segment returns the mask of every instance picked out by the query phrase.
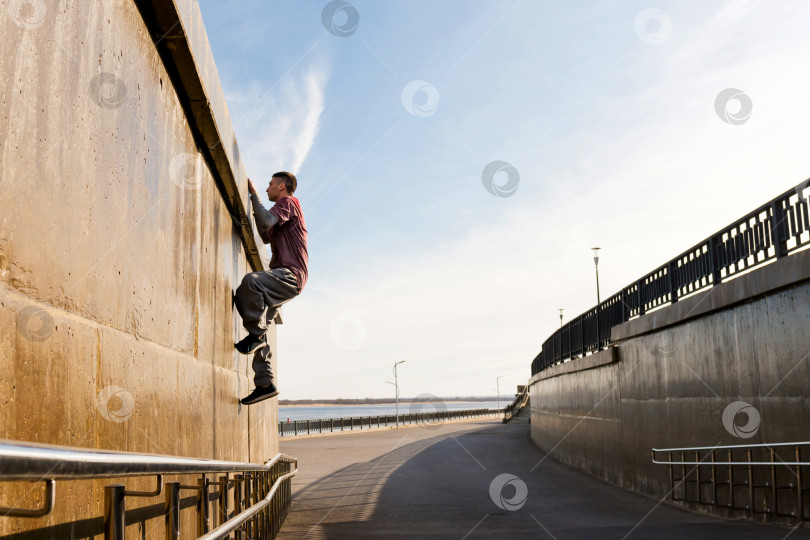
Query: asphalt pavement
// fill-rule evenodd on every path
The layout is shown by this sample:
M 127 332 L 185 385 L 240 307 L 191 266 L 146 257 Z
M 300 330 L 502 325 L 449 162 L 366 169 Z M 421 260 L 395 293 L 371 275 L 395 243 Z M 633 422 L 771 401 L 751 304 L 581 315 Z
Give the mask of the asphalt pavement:
M 729 540 L 810 539 L 810 530 L 736 520 L 725 520 L 694 513 L 614 486 L 549 457 L 530 441 L 528 424 L 504 424 L 490 419 L 468 422 L 377 431 L 355 432 L 281 442 L 281 451 L 299 458 L 299 472 L 293 481 L 293 504 L 278 538 L 287 539 L 416 538 L 493 539 L 515 539 L 522 538 L 568 540 L 593 539 L 712 539 Z

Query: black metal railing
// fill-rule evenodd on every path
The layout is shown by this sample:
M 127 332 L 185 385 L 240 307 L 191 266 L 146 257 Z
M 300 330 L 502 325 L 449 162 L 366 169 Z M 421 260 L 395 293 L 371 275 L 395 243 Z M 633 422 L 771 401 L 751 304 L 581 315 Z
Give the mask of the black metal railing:
M 188 490 L 196 493 L 197 527 L 193 538 L 223 539 L 236 530 L 239 537 L 270 539 L 276 536 L 289 510 L 291 499 L 291 479 L 297 472 L 297 459 L 280 453 L 265 464 L 244 463 L 136 453 L 94 450 L 0 440 L 0 481 L 26 480 L 44 482 L 44 505 L 40 508 L 0 508 L 0 516 L 36 518 L 49 514 L 55 508 L 55 481 L 156 476 L 156 488 L 152 491 L 133 491 L 116 482 L 104 487 L 104 539 L 124 539 L 126 497 L 158 497 L 165 492 L 164 501 L 165 538 L 170 539 L 180 538 L 181 491 Z M 164 476 L 185 475 L 200 474 L 195 485 L 185 485 L 178 481 L 164 482 Z M 216 481 L 208 477 L 221 473 Z M 191 532 L 184 532 L 183 537 L 192 536 Z M 212 501 L 217 510 L 212 512 Z M 213 521 L 218 526 L 212 531 Z
M 652 449 L 652 463 L 668 466 L 670 483 L 669 495 L 672 501 L 713 506 L 746 512 L 750 515 L 761 515 L 785 517 L 803 521 L 810 520 L 805 503 L 810 489 L 804 486 L 810 467 L 810 442 L 783 443 L 702 447 Z
M 279 436 L 291 436 L 307 434 L 326 433 L 388 427 L 397 425 L 397 415 L 377 415 L 369 416 L 320 419 L 297 420 L 285 422 L 279 422 Z M 474 409 L 473 410 L 441 411 L 418 413 L 400 414 L 398 418 L 398 424 L 413 424 L 442 422 L 450 420 L 486 416 L 503 415 L 503 409 Z
M 674 303 L 685 297 L 705 290 L 747 271 L 792 254 L 810 245 L 810 179 L 761 206 L 620 291 L 597 306 L 576 317 L 553 334 L 543 343 L 541 351 L 532 362 L 532 375 L 568 359 L 578 358 L 606 347 L 610 342 L 611 328 L 665 305 Z

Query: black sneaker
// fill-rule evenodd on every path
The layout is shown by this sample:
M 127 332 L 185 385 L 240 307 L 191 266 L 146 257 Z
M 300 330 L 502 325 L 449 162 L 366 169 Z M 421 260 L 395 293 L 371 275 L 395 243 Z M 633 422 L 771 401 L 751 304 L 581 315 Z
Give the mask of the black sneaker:
M 249 333 L 244 339 L 235 344 L 236 350 L 242 354 L 249 355 L 262 348 L 267 346 L 264 336 L 260 337 Z
M 240 400 L 240 403 L 244 405 L 251 405 L 276 396 L 280 393 L 272 382 L 268 386 L 257 386 L 252 393 L 251 393 L 246 397 Z

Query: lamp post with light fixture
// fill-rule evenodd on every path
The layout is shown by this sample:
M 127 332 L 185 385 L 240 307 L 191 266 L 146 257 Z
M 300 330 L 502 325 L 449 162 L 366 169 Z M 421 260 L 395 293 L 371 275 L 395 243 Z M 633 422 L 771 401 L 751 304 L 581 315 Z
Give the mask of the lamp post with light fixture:
M 396 428 L 398 429 L 399 424 L 398 405 L 399 390 L 398 383 L 397 365 L 406 362 L 404 361 L 399 361 L 394 363 L 394 367 L 393 367 L 395 378 L 394 382 L 387 381 L 395 386 L 395 392 L 396 414 Z
M 596 310 L 596 350 L 599 351 L 600 349 L 600 326 L 599 321 L 600 317 L 601 305 L 600 307 L 601 302 L 599 286 L 599 276 L 598 272 L 599 256 L 600 247 L 595 247 L 591 249 L 594 253 L 594 260 L 596 272 L 597 305 Z

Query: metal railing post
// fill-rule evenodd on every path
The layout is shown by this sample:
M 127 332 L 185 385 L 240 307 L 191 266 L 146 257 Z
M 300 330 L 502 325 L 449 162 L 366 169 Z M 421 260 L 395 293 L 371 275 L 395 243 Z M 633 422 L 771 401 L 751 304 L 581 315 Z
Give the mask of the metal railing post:
M 209 508 L 208 483 L 205 473 L 197 482 L 199 495 L 197 507 L 197 530 L 198 536 L 204 535 L 209 529 Z
M 257 471 L 252 473 L 252 494 L 253 494 L 251 507 L 252 506 L 258 503 L 261 492 L 260 476 L 260 472 Z M 261 538 L 259 527 L 260 523 L 258 515 L 254 515 L 252 520 L 253 524 L 253 538 Z
M 797 497 L 798 495 L 797 509 L 798 515 L 800 520 L 805 520 L 803 496 L 802 473 L 802 466 L 796 466 L 797 488 Z M 795 450 L 795 459 L 797 463 L 801 461 L 801 449 L 798 445 Z
M 273 534 L 271 520 L 271 516 L 273 505 L 271 504 L 266 507 L 263 512 L 263 525 L 266 537 L 270 538 Z M 271 478 L 272 472 L 268 471 L 262 474 L 264 485 L 263 493 L 265 498 L 270 491 L 273 481 Z
M 180 482 L 167 482 L 165 485 L 166 489 L 165 512 L 165 528 L 167 540 L 178 540 L 180 537 L 179 522 L 180 500 Z
M 677 268 L 677 261 L 671 261 L 668 265 L 667 269 L 669 288 L 670 300 L 674 305 L 678 300 L 678 294 L 679 284 L 676 279 L 675 271 Z
M 241 474 L 235 474 L 234 477 L 234 512 L 237 516 L 242 510 L 242 496 L 243 482 L 244 476 Z M 235 531 L 237 540 L 243 537 L 241 528 Z
M 228 520 L 228 498 L 229 474 L 219 477 L 220 486 L 219 487 L 219 503 L 220 525 L 224 523 Z
M 121 484 L 110 484 L 105 487 L 104 518 L 104 530 L 105 540 L 124 540 L 125 536 L 125 486 Z
M 721 283 L 722 277 L 717 249 L 717 244 L 720 238 L 716 236 L 712 236 L 709 240 L 709 247 L 710 267 L 712 278 L 712 286 L 715 286 Z
M 251 485 L 253 472 L 246 472 L 244 475 L 243 486 L 244 484 L 244 500 L 243 504 L 245 509 L 249 508 L 252 503 L 252 487 Z M 245 530 L 247 538 L 250 539 L 255 538 L 252 529 L 251 525 L 251 521 L 245 522 Z
M 776 200 L 771 203 L 771 230 L 772 240 L 775 250 L 775 255 L 777 259 L 787 256 L 786 238 L 786 234 L 785 214 L 782 208 L 782 201 Z
M 643 315 L 645 312 L 643 297 L 642 288 L 643 290 L 643 278 L 637 282 L 638 307 L 639 316 Z

